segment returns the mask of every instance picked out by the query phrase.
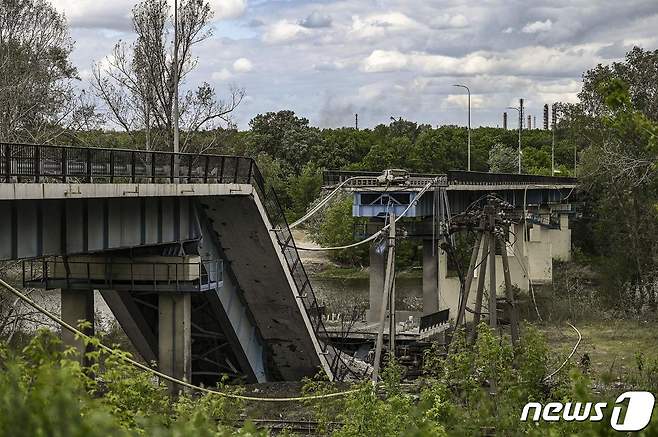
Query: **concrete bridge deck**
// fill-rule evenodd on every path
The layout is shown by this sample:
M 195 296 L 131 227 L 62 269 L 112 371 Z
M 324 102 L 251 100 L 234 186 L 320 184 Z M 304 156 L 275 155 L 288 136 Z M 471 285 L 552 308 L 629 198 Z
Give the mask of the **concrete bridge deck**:
M 327 336 L 313 291 L 292 241 L 292 237 L 275 193 L 267 186 L 254 161 L 250 158 L 125 150 L 15 144 L 0 144 L 0 260 L 46 259 L 66 267 L 38 272 L 26 285 L 55 288 L 75 284 L 62 290 L 62 312 L 72 321 L 94 318 L 89 312 L 89 293 L 96 285 L 140 354 L 148 361 L 157 359 L 161 368 L 172 375 L 211 385 L 224 373 L 254 381 L 297 380 L 324 370 L 330 379 L 338 373 L 339 362 Z M 149 262 L 166 264 L 189 256 L 199 259 L 221 261 L 221 271 L 213 271 L 200 262 L 206 288 L 193 291 L 167 288 L 172 278 L 153 273 L 149 279 L 156 291 L 135 287 L 115 270 L 111 276 L 115 288 L 107 286 L 108 269 L 97 271 L 99 263 L 130 259 L 136 266 Z M 83 291 L 85 271 L 77 263 L 86 263 L 86 276 L 105 275 L 102 287 L 89 282 L 89 290 Z

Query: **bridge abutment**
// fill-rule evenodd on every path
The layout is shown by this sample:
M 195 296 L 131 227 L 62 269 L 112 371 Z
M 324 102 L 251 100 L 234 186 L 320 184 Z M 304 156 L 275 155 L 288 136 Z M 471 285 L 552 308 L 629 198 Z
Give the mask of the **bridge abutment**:
M 159 317 L 158 328 L 158 350 L 160 371 L 173 377 L 187 382 L 191 382 L 192 359 L 191 352 L 191 294 L 159 294 L 158 299 L 158 313 Z M 171 394 L 177 394 L 184 388 L 179 385 L 167 382 Z
M 91 324 L 83 329 L 84 333 L 91 336 L 94 335 L 94 294 L 93 290 L 73 290 L 61 289 L 61 317 L 65 322 L 74 327 L 78 328 L 80 322 L 87 322 Z M 78 352 L 78 358 L 81 364 L 85 364 L 85 354 L 88 349 L 83 339 L 76 339 L 75 334 L 64 328 L 62 330 L 62 341 L 66 347 L 74 347 Z

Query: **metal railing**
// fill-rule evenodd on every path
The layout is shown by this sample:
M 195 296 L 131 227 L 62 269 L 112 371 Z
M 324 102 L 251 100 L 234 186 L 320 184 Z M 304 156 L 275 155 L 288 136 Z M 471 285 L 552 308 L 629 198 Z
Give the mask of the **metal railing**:
M 69 260 L 62 258 L 40 258 L 22 261 L 22 281 L 24 287 L 51 289 L 59 288 L 74 289 L 98 289 L 164 292 L 200 292 L 218 288 L 223 280 L 223 267 L 222 260 L 209 260 L 178 262 L 158 262 L 102 260 Z
M 273 227 L 273 231 L 280 246 L 288 268 L 298 290 L 299 296 L 305 308 L 313 329 L 320 342 L 323 354 L 328 357 L 333 374 L 336 375 L 341 366 L 340 355 L 334 350 L 328 333 L 322 319 L 323 308 L 319 306 L 310 281 L 303 265 L 297 249 L 294 244 L 293 237 L 283 210 L 274 189 L 266 186 L 264 179 L 257 166 L 254 166 L 253 176 L 254 180 L 253 184 L 263 202 L 264 208 Z
M 294 281 L 317 338 L 321 340 L 322 353 L 331 356 L 331 365 L 334 375 L 340 364 L 339 355 L 334 352 L 321 317 L 321 311 L 310 282 L 293 241 L 291 232 L 282 207 L 273 188 L 267 186 L 262 174 L 252 158 L 231 156 L 102 148 L 87 148 L 63 146 L 0 143 L 0 181 L 48 183 L 66 182 L 91 183 L 235 183 L 252 185 L 262 200 L 267 215 L 273 228 L 287 267 Z
M 537 175 L 526 174 L 504 173 L 472 172 L 457 170 L 452 170 L 447 172 L 449 185 L 524 185 L 528 184 L 539 185 L 577 185 L 577 179 L 569 177 L 561 177 Z
M 101 148 L 86 148 L 63 146 L 0 143 L 0 182 L 30 182 L 131 183 L 250 183 L 254 164 L 252 159 L 246 157 L 200 154 Z

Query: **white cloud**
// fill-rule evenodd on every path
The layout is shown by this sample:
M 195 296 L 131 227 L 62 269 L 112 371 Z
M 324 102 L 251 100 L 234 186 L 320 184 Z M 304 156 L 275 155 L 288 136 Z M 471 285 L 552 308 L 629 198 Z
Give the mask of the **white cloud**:
M 510 34 L 514 32 L 514 28 L 510 27 L 505 28 L 502 32 L 506 34 Z
M 370 73 L 381 72 L 393 72 L 407 69 L 420 72 L 424 74 L 440 76 L 456 76 L 489 74 L 500 75 L 568 75 L 583 71 L 600 62 L 597 52 L 601 45 L 592 44 L 563 48 L 550 48 L 539 46 L 530 46 L 503 52 L 480 51 L 457 57 L 430 54 L 422 52 L 403 53 L 399 51 L 374 50 L 362 63 L 361 67 L 362 71 Z
M 459 107 L 457 108 L 468 109 L 468 96 L 465 94 L 452 94 L 447 96 L 444 100 L 442 105 L 444 109 Z M 484 98 L 479 95 L 471 94 L 471 108 L 474 109 L 482 108 L 484 105 Z
M 409 64 L 409 56 L 397 51 L 374 50 L 364 61 L 361 67 L 362 71 L 370 73 L 397 71 L 404 69 Z
M 90 28 L 102 28 L 120 30 L 132 30 L 131 16 L 134 0 L 93 1 L 67 0 L 52 0 L 52 4 L 59 12 L 63 12 L 73 27 Z
M 233 70 L 238 73 L 246 73 L 252 71 L 253 67 L 252 63 L 249 59 L 245 58 L 238 58 L 233 64 Z
M 553 22 L 549 19 L 544 20 L 546 21 L 536 21 L 532 23 L 529 23 L 524 26 L 521 31 L 525 33 L 531 34 L 545 32 L 551 30 Z
M 220 81 L 225 81 L 231 78 L 232 74 L 228 69 L 224 68 L 222 70 L 218 71 L 212 73 L 211 77 L 213 80 Z
M 363 19 L 357 15 L 352 17 L 352 23 L 351 34 L 356 37 L 364 39 L 378 37 L 382 36 L 388 32 L 398 32 L 421 28 L 421 24 L 401 12 L 390 12 L 382 14 L 374 14 L 367 16 Z
M 263 37 L 264 42 L 275 44 L 292 41 L 310 33 L 308 29 L 296 23 L 285 20 L 280 20 L 268 27 Z
M 246 10 L 247 4 L 247 0 L 211 0 L 210 5 L 214 13 L 214 19 L 218 20 L 230 18 L 236 18 L 242 16 Z

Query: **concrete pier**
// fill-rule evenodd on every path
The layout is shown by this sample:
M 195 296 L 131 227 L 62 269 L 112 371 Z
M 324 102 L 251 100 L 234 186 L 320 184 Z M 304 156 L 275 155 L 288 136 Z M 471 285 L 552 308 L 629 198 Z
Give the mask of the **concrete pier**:
M 369 308 L 366 319 L 370 322 L 374 322 L 379 321 L 379 316 L 383 299 L 384 282 L 386 266 L 386 260 L 385 243 L 381 242 L 373 242 L 370 246 L 369 286 Z
M 159 318 L 158 341 L 160 371 L 166 374 L 185 381 L 191 381 L 191 296 L 187 294 L 160 294 L 158 302 Z M 176 384 L 168 384 L 171 392 L 175 394 L 180 392 L 183 388 Z
M 94 335 L 94 297 L 93 290 L 83 291 L 61 289 L 61 317 L 67 323 L 77 328 L 81 321 L 88 321 L 92 326 L 82 331 L 88 335 Z M 85 361 L 84 356 L 87 350 L 84 340 L 75 338 L 75 334 L 62 327 L 62 341 L 66 347 L 73 347 L 77 349 L 79 353 L 79 360 L 82 365 Z
M 423 239 L 423 280 L 422 284 L 423 298 L 423 315 L 427 315 L 439 311 L 439 295 L 440 291 L 439 286 L 439 248 L 436 240 L 428 239 Z

